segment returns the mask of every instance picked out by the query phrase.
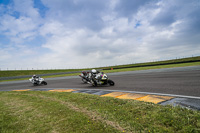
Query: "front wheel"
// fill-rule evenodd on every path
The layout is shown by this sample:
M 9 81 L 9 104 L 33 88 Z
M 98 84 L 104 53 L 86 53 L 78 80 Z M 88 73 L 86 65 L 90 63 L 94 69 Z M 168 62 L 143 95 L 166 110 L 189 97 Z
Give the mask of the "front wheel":
M 113 82 L 115 81 L 109 80 L 108 79 L 108 83 L 110 86 L 114 86 L 115 83 Z
M 97 82 L 95 80 L 91 80 L 92 85 L 95 87 L 97 86 Z
M 42 84 L 47 85 L 47 82 L 45 81 L 42 82 L 44 83 Z

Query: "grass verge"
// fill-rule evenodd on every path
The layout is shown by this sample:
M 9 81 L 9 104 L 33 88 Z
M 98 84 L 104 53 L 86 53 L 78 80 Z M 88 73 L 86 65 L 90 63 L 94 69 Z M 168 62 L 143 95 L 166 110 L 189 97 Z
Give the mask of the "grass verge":
M 150 66 L 158 66 L 162 65 L 177 64 L 187 63 L 194 62 L 200 62 L 200 56 L 195 56 L 197 57 L 192 57 L 184 58 L 176 59 L 161 61 L 150 62 L 142 63 L 131 64 L 123 65 L 112 66 L 106 67 L 102 67 L 102 69 L 107 69 L 105 70 L 112 68 L 116 69 L 127 68 L 136 67 L 140 67 L 147 66 L 145 67 Z
M 64 70 L 60 69 L 58 70 L 16 70 L 4 71 L 0 71 L 0 77 L 7 77 L 18 76 L 31 75 L 38 74 L 36 75 L 42 74 L 46 74 L 57 73 L 68 72 L 81 71 L 84 69 L 62 69 Z
M 80 132 L 84 133 L 102 132 L 108 133 L 113 132 L 181 132 L 200 132 L 200 112 L 179 107 L 157 105 L 152 103 L 148 103 L 132 100 L 125 100 L 108 97 L 101 97 L 94 95 L 63 92 L 52 92 L 30 91 L 25 92 L 0 92 L 0 133 L 13 132 L 61 132 Z
M 178 64 L 164 65 L 152 66 L 146 67 L 142 67 L 130 68 L 118 69 L 108 70 L 104 70 L 105 73 L 119 72 L 128 71 L 134 71 L 141 70 L 156 69 L 168 68 L 181 67 L 192 66 L 196 66 L 200 65 L 200 62 L 195 62 L 193 63 L 186 63 Z

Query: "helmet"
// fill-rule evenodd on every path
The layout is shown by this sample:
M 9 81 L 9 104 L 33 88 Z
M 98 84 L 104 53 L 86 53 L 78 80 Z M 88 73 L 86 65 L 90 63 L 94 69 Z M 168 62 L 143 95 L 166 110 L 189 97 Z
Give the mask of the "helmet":
M 94 73 L 94 74 L 98 72 L 94 69 L 92 69 L 92 73 Z
M 33 75 L 33 78 L 36 78 L 36 75 Z

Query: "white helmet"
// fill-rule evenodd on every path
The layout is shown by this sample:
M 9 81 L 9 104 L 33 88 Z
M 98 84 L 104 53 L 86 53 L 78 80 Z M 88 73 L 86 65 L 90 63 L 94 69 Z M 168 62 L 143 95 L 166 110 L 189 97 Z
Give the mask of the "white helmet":
M 92 73 L 94 73 L 94 74 L 98 72 L 94 69 L 92 69 Z

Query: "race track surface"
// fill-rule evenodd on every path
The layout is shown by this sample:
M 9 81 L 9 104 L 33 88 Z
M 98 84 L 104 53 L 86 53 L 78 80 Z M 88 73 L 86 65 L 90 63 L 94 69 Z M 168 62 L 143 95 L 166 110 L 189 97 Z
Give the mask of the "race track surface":
M 176 95 L 180 95 L 200 97 L 200 66 L 194 66 L 190 67 L 184 67 L 176 68 L 160 69 L 146 70 L 127 72 L 112 73 L 108 74 L 109 78 L 113 80 L 115 82 L 115 86 L 104 86 L 92 87 L 91 85 L 82 83 L 82 82 L 79 76 L 64 77 L 58 78 L 52 78 L 46 79 L 46 80 L 48 84 L 47 86 L 42 85 L 40 86 L 34 86 L 28 81 L 26 81 L 4 82 L 0 83 L 0 91 L 6 91 L 24 89 L 41 89 L 54 88 L 52 89 L 61 88 L 69 88 L 74 89 L 78 88 L 87 89 L 98 89 L 109 90 L 132 91 L 145 92 L 154 93 L 171 94 Z

